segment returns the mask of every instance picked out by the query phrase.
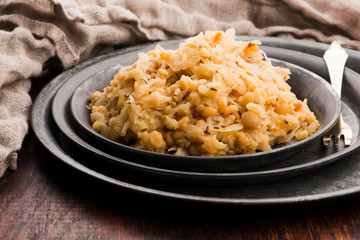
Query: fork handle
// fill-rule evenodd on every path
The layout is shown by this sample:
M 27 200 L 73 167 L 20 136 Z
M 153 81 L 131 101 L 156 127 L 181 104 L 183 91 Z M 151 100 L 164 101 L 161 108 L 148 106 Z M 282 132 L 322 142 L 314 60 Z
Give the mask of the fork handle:
M 325 53 L 323 57 L 324 57 L 329 72 L 331 84 L 337 93 L 339 97 L 340 99 L 341 97 L 342 79 L 345 65 L 348 55 L 345 50 L 341 47 L 340 43 L 336 41 L 333 41 L 329 48 Z

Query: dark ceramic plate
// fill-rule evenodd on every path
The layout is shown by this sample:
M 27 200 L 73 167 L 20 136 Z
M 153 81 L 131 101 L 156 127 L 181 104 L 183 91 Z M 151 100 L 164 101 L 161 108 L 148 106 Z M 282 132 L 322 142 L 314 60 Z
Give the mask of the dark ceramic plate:
M 257 167 L 276 162 L 290 156 L 313 140 L 318 138 L 336 122 L 341 110 L 341 103 L 332 87 L 323 79 L 317 75 L 301 67 L 283 61 L 273 60 L 274 65 L 280 65 L 290 68 L 292 74 L 288 82 L 291 86 L 294 93 L 301 99 L 307 98 L 310 107 L 315 113 L 321 125 L 320 129 L 312 136 L 304 140 L 300 141 L 293 140 L 288 143 L 275 146 L 273 150 L 245 155 L 241 155 L 213 157 L 178 156 L 167 154 L 161 154 L 137 149 L 106 139 L 92 129 L 90 119 L 90 112 L 86 107 L 89 102 L 89 97 L 92 92 L 103 89 L 110 81 L 118 71 L 119 67 L 135 61 L 140 50 L 115 56 L 110 62 L 107 58 L 106 64 L 101 63 L 96 63 L 97 66 L 101 65 L 100 71 L 94 73 L 92 65 L 82 71 L 70 79 L 80 85 L 74 89 L 68 89 L 68 91 L 75 91 L 71 101 L 71 111 L 76 122 L 80 128 L 81 134 L 91 141 L 98 142 L 97 147 L 107 152 L 116 154 L 120 156 L 140 164 L 168 169 L 195 172 L 235 172 L 241 170 Z M 160 43 L 164 48 L 172 48 L 177 47 L 181 40 Z M 65 99 L 57 94 L 55 99 L 59 101 L 64 101 Z M 57 110 L 53 110 L 55 115 L 58 115 Z M 271 49 L 266 53 L 271 55 Z
M 196 185 L 239 185 L 260 183 L 274 181 L 299 175 L 316 169 L 335 160 L 329 157 L 326 161 L 316 161 L 326 156 L 330 156 L 333 152 L 332 148 L 324 149 L 320 141 L 315 140 L 306 148 L 302 149 L 302 153 L 272 164 L 254 169 L 228 173 L 206 173 L 187 171 L 179 171 L 166 169 L 139 164 L 133 161 L 134 156 L 129 156 L 126 158 L 121 158 L 115 153 L 111 154 L 108 152 L 100 149 L 97 142 L 91 143 L 87 137 L 81 137 L 78 133 L 77 129 L 78 125 L 74 121 L 70 112 L 69 100 L 71 97 L 72 89 L 77 85 L 76 81 L 67 80 L 58 90 L 52 104 L 54 110 L 56 108 L 56 124 L 60 130 L 60 145 L 69 155 L 87 164 L 93 163 L 103 165 L 100 167 L 112 169 L 116 175 L 131 174 L 135 176 L 141 175 L 142 178 L 157 179 L 169 182 L 184 183 L 190 183 Z M 348 106 L 343 104 L 343 114 L 347 121 L 352 122 L 355 131 L 353 135 L 357 135 L 357 119 L 355 115 Z M 62 96 L 61 98 L 56 96 Z
M 346 68 L 343 89 L 344 111 L 346 111 L 345 120 L 349 122 L 353 129 L 354 140 L 352 146 L 345 148 L 340 147 L 327 149 L 332 152 L 308 164 L 298 165 L 298 170 L 312 165 L 323 166 L 334 161 L 339 160 L 314 172 L 309 173 L 303 176 L 272 183 L 232 187 L 228 186 L 217 187 L 213 186 L 177 185 L 164 181 L 158 182 L 143 180 L 141 175 L 127 177 L 120 174 L 114 175 L 109 171 L 101 168 L 103 163 L 99 162 L 95 165 L 89 165 L 81 158 L 73 158 L 71 153 L 64 150 L 61 146 L 58 129 L 52 119 L 51 104 L 54 96 L 62 84 L 72 76 L 85 67 L 89 66 L 90 62 L 86 62 L 58 76 L 41 91 L 33 105 L 31 116 L 31 124 L 35 134 L 43 145 L 55 156 L 69 166 L 98 180 L 123 188 L 130 189 L 137 192 L 174 199 L 213 203 L 218 204 L 259 205 L 306 203 L 348 196 L 360 192 L 360 156 L 356 150 L 360 147 L 359 128 L 360 108 L 358 104 L 360 100 L 360 75 Z M 284 60 L 289 59 L 297 64 L 298 59 L 307 59 L 301 63 L 309 66 L 310 70 L 326 78 L 327 71 L 322 59 L 302 53 L 306 50 L 301 48 L 304 42 L 313 48 L 312 42 L 299 41 L 290 41 L 273 37 L 269 44 L 277 44 L 282 43 L 289 47 L 293 47 L 302 52 L 286 51 L 279 51 Z M 118 52 L 92 59 L 91 63 L 115 56 Z M 360 61 L 360 53 L 353 53 L 351 58 Z M 320 45 L 326 49 L 327 44 Z M 352 64 L 357 63 L 351 60 Z M 77 148 L 71 151 L 76 152 Z

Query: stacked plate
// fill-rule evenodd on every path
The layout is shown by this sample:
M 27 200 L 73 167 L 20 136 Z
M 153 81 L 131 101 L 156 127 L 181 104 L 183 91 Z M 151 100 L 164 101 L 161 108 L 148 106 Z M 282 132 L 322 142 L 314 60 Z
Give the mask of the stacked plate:
M 120 187 L 159 196 L 196 201 L 239 204 L 258 204 L 303 202 L 342 196 L 360 191 L 360 176 L 354 176 L 360 168 L 355 153 L 345 159 L 344 157 L 355 151 L 360 146 L 359 123 L 360 108 L 356 105 L 360 100 L 360 76 L 353 70 L 345 69 L 342 103 L 337 97 L 335 92 L 327 81 L 328 75 L 322 58 L 314 55 L 322 55 L 328 45 L 295 40 L 256 37 L 263 42 L 262 48 L 273 61 L 274 65 L 280 65 L 290 68 L 292 74 L 289 83 L 299 98 L 307 98 L 310 106 L 320 121 L 321 127 L 314 135 L 303 141 L 295 141 L 279 146 L 268 152 L 261 152 L 245 155 L 205 158 L 153 153 L 139 150 L 114 142 L 102 137 L 91 128 L 89 111 L 86 107 L 91 92 L 105 88 L 121 66 L 132 64 L 138 57 L 138 52 L 147 52 L 159 44 L 166 48 L 175 49 L 182 40 L 177 40 L 152 43 L 128 48 L 89 60 L 63 73 L 50 82 L 40 93 L 34 103 L 31 118 L 33 130 L 45 147 L 59 159 L 70 166 L 99 180 L 114 184 Z M 326 148 L 322 145 L 321 136 L 334 125 L 341 111 L 346 122 L 351 125 L 353 132 L 353 144 L 346 148 L 341 146 Z M 355 66 L 354 62 L 360 60 L 360 53 L 353 51 L 349 51 L 348 65 Z M 256 39 L 251 37 L 238 37 L 239 40 Z

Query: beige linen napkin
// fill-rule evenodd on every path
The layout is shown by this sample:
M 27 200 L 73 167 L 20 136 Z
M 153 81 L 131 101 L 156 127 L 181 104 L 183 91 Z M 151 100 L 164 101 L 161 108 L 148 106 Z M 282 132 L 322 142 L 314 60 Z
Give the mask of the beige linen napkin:
M 302 39 L 309 39 L 328 43 L 335 39 L 350 47 L 360 50 L 360 2 L 356 0 L 330 1 L 326 0 L 229 0 L 225 1 L 215 0 L 90 0 L 0 0 L 0 166 L 0 177 L 7 168 L 16 169 L 17 152 L 21 147 L 22 141 L 28 130 L 28 118 L 32 102 L 28 94 L 31 84 L 31 78 L 40 74 L 46 61 L 52 58 L 58 58 L 65 69 L 69 68 L 86 59 L 117 48 L 151 40 L 161 40 L 191 36 L 207 30 L 223 30 L 234 27 L 238 35 L 271 36 L 288 37 Z

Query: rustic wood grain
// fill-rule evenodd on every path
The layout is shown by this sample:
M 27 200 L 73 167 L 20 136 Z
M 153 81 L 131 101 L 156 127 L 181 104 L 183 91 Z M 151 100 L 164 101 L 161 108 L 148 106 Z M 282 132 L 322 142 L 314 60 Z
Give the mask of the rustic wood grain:
M 24 141 L 23 148 L 19 154 L 19 165 L 17 171 L 8 171 L 0 181 L 0 239 L 360 239 L 360 197 L 356 196 L 334 202 L 328 202 L 307 206 L 265 208 L 245 207 L 227 207 L 201 204 L 195 204 L 172 201 L 149 197 L 127 191 L 115 191 L 111 188 L 79 174 L 70 168 L 63 165 L 43 148 L 31 132 Z

